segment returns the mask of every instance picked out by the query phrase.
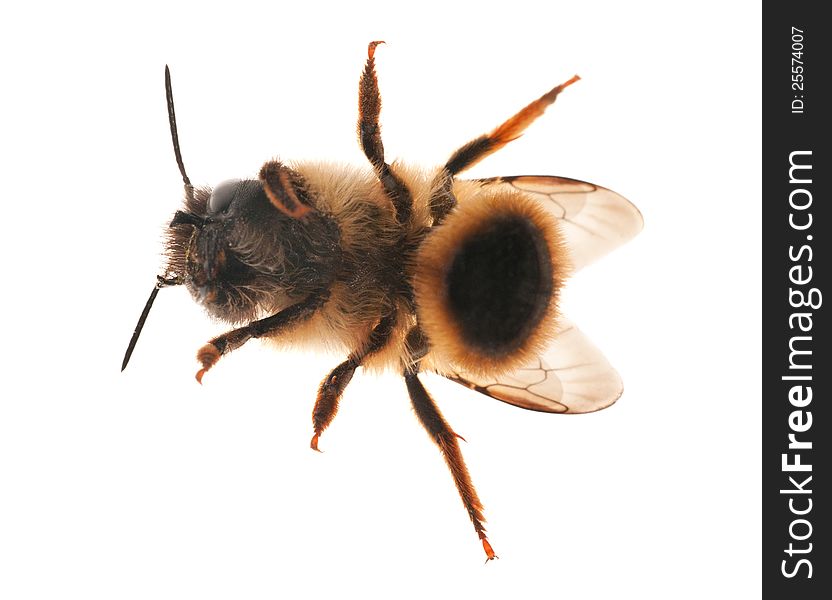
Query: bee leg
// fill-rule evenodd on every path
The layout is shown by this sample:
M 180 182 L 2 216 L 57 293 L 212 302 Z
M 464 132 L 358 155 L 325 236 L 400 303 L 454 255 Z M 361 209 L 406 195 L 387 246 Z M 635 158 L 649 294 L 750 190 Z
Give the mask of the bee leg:
M 488 560 L 497 558 L 487 538 L 484 522 L 483 508 L 470 477 L 457 441 L 458 436 L 444 418 L 433 400 L 419 379 L 415 370 L 405 370 L 404 376 L 414 410 L 421 423 L 441 451 L 462 500 L 482 544 Z
M 576 75 L 567 81 L 553 88 L 548 92 L 528 105 L 488 134 L 480 136 L 464 145 L 455 151 L 446 163 L 442 172 L 434 183 L 434 191 L 431 198 L 431 211 L 435 223 L 441 222 L 450 210 L 455 206 L 456 202 L 451 191 L 454 176 L 475 164 L 519 137 L 528 126 L 544 113 L 547 107 L 554 103 L 561 91 L 580 79 Z
M 321 383 L 312 417 L 314 433 L 310 443 L 311 448 L 318 451 L 318 440 L 323 431 L 329 426 L 336 416 L 341 396 L 344 390 L 352 378 L 355 371 L 365 358 L 383 348 L 389 341 L 396 322 L 396 313 L 394 312 L 381 320 L 373 329 L 365 346 L 361 351 L 353 352 L 348 359 L 336 367 Z
M 308 318 L 323 305 L 329 296 L 328 291 L 317 294 L 313 294 L 306 299 L 275 314 L 260 320 L 254 321 L 245 326 L 227 332 L 214 338 L 198 350 L 197 358 L 203 367 L 196 373 L 196 379 L 200 383 L 205 373 L 215 365 L 222 356 L 240 347 L 251 339 L 271 335 L 294 325 Z
M 359 363 L 351 357 L 330 372 L 320 385 L 312 416 L 314 431 L 310 446 L 314 451 L 319 451 L 318 444 L 319 438 L 323 431 L 329 426 L 336 416 L 341 396 L 346 386 L 350 382 Z
M 376 46 L 385 42 L 375 41 L 368 44 L 368 57 L 359 82 L 359 116 L 357 130 L 362 149 L 372 165 L 387 195 L 395 208 L 398 223 L 405 223 L 409 221 L 412 210 L 412 200 L 409 190 L 399 176 L 392 172 L 389 164 L 385 162 L 383 145 L 380 132 L 379 119 L 381 102 L 375 69 L 374 56 Z
M 315 211 L 308 199 L 303 196 L 302 185 L 299 174 L 276 160 L 265 162 L 259 174 L 266 195 L 274 206 L 287 215 L 293 218 L 302 218 L 311 212 Z

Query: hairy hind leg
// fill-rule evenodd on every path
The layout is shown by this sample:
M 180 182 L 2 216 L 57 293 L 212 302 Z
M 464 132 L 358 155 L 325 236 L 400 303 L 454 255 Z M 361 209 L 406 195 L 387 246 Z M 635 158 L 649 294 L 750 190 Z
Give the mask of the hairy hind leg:
M 547 107 L 553 104 L 562 90 L 579 80 L 577 74 L 567 81 L 553 88 L 548 92 L 522 109 L 488 134 L 479 137 L 467 143 L 455 151 L 446 163 L 442 172 L 434 183 L 434 190 L 431 200 L 431 210 L 435 223 L 440 223 L 455 205 L 456 201 L 451 190 L 454 176 L 521 136 L 524 130 L 543 114 Z
M 471 479 L 458 444 L 459 435 L 454 432 L 444 418 L 433 400 L 418 378 L 416 371 L 405 370 L 404 377 L 414 410 L 421 423 L 441 452 L 462 500 L 489 561 L 497 557 L 487 538 L 482 505 Z

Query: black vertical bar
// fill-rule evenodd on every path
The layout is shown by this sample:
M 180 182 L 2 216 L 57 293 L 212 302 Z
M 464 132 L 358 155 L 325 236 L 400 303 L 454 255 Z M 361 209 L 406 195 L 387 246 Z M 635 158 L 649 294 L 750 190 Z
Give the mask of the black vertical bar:
M 831 597 L 832 541 L 829 531 L 832 437 L 830 418 L 832 358 L 829 341 L 832 336 L 824 294 L 832 294 L 829 287 L 832 190 L 829 184 L 832 174 L 829 152 L 832 129 L 829 68 L 832 63 L 829 22 L 822 14 L 823 3 L 779 1 L 763 3 L 763 465 L 763 545 L 762 568 L 764 598 L 815 599 Z

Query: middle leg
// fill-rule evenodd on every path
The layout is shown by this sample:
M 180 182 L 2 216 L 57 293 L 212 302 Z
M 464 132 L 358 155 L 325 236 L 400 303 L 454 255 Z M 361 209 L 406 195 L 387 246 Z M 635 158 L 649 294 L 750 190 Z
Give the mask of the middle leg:
M 392 172 L 389 164 L 385 162 L 383 145 L 380 132 L 379 119 L 381 101 L 375 69 L 374 56 L 376 46 L 384 42 L 374 41 L 369 44 L 367 61 L 359 82 L 359 107 L 358 134 L 363 151 L 371 163 L 387 195 L 390 199 L 395 209 L 398 222 L 403 223 L 409 221 L 412 211 L 412 200 L 409 190 L 399 176 Z
M 341 396 L 344 390 L 351 380 L 355 371 L 365 358 L 383 348 L 389 341 L 396 322 L 396 315 L 395 311 L 378 322 L 372 331 L 367 342 L 363 348 L 350 354 L 349 358 L 334 369 L 321 383 L 312 416 L 314 433 L 309 446 L 317 452 L 319 438 L 323 431 L 329 426 L 336 416 Z

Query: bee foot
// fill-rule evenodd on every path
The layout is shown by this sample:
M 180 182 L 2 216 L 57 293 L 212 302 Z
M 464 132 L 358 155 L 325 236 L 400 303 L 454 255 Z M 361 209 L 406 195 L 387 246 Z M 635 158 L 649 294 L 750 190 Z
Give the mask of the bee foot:
M 487 556 L 486 564 L 490 561 L 499 558 L 495 553 L 487 538 L 484 537 L 481 539 L 484 550 Z
M 319 433 L 315 433 L 312 438 L 310 444 L 311 449 L 312 449 L 320 453 L 323 451 L 318 448 Z
M 368 58 L 370 59 L 374 58 L 374 55 L 376 47 L 381 44 L 385 44 L 385 42 L 383 41 L 373 41 L 369 43 L 368 48 Z
M 198 371 L 196 375 L 196 379 L 201 385 L 202 381 L 202 378 L 207 371 L 216 364 L 221 355 L 217 347 L 212 343 L 206 343 L 197 353 L 197 360 L 201 363 L 203 368 Z

